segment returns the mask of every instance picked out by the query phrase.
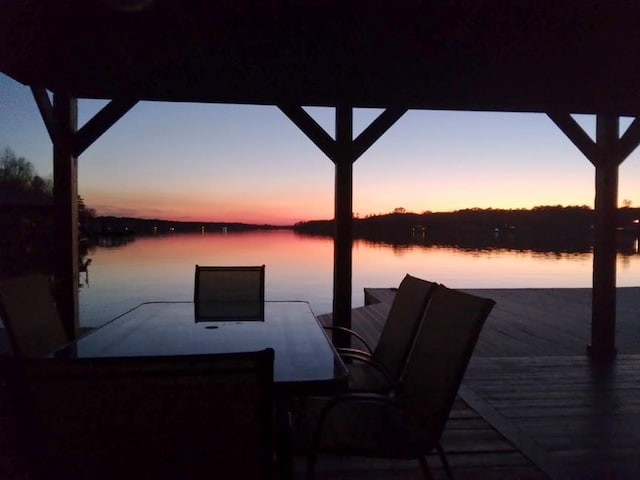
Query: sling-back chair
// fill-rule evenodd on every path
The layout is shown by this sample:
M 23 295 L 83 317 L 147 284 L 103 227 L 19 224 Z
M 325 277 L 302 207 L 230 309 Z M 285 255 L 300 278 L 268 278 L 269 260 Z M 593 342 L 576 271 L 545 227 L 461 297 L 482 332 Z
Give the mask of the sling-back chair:
M 438 285 L 432 295 L 399 381 L 391 394 L 374 394 L 350 393 L 330 399 L 317 399 L 307 402 L 307 431 L 313 430 L 308 457 L 309 472 L 312 477 L 318 453 L 323 452 L 361 456 L 408 459 L 417 458 L 421 464 L 425 478 L 431 478 L 431 473 L 425 458 L 426 454 L 436 449 L 450 479 L 452 474 L 440 443 L 440 439 L 468 363 L 483 325 L 496 302 Z
M 64 329 L 56 307 L 48 276 L 40 273 L 34 273 L 21 276 L 5 278 L 0 281 L 0 313 L 14 357 L 40 357 L 48 355 L 68 342 L 69 338 Z
M 77 359 L 28 359 L 20 361 L 5 357 L 2 364 L 13 405 L 21 422 L 21 440 L 33 480 L 56 479 L 96 480 L 119 479 L 151 479 L 270 478 L 272 473 L 273 349 L 258 352 L 184 356 Z
M 195 287 L 194 294 L 195 314 L 197 320 L 235 319 L 246 320 L 264 320 L 265 279 L 265 266 L 205 266 L 195 265 Z
M 363 343 L 365 349 L 347 348 L 338 348 L 338 351 L 344 360 L 349 363 L 349 391 L 378 392 L 389 391 L 398 380 L 405 363 L 419 325 L 430 297 L 437 284 L 407 274 L 399 285 L 377 344 L 374 349 L 359 335 L 355 331 L 341 327 L 325 327 L 331 330 L 347 331 Z

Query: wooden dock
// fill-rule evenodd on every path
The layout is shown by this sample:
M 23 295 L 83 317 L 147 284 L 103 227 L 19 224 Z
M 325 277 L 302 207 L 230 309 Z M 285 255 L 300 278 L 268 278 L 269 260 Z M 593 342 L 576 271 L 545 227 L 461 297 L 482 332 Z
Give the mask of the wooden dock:
M 443 446 L 448 453 L 456 478 L 634 479 L 640 476 L 640 287 L 617 289 L 617 339 L 618 355 L 611 365 L 604 367 L 592 363 L 585 352 L 590 336 L 591 289 L 482 289 L 464 290 L 470 293 L 495 299 L 497 303 L 482 332 L 459 393 L 459 399 L 443 437 Z M 393 289 L 365 289 L 365 306 L 353 309 L 352 326 L 369 341 L 376 343 L 394 294 Z M 456 436 L 459 415 L 472 419 L 479 429 L 470 434 L 476 451 L 465 449 L 465 440 Z M 406 466 L 412 473 L 405 477 L 392 469 L 364 471 L 360 478 L 420 478 L 418 469 Z M 331 322 L 331 315 L 320 315 L 321 322 Z M 436 477 L 442 475 L 434 458 Z M 490 431 L 499 438 L 500 442 L 493 442 Z M 473 460 L 477 453 L 482 462 Z

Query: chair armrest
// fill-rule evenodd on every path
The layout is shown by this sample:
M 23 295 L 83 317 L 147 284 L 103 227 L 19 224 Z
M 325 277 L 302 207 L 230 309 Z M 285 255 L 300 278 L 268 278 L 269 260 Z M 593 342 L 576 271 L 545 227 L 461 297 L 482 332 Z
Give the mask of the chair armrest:
M 323 407 L 320 414 L 320 421 L 334 408 L 339 404 L 351 402 L 367 402 L 384 403 L 390 405 L 408 413 L 408 414 L 413 415 L 403 403 L 399 402 L 394 394 L 365 393 L 363 392 L 350 392 L 331 397 Z
M 366 356 L 367 357 L 374 358 L 372 354 L 367 351 L 358 349 L 357 348 L 341 347 L 336 347 L 336 351 L 340 354 L 344 353 L 345 354 L 349 354 Z
M 355 360 L 366 364 L 379 371 L 386 379 L 389 385 L 389 390 L 394 390 L 396 383 L 394 377 L 387 367 L 372 356 L 360 350 L 352 349 L 338 348 L 337 350 L 340 356 L 344 360 Z
M 363 344 L 370 355 L 374 352 L 368 344 L 363 337 L 353 330 L 349 329 L 345 327 L 335 326 L 322 326 L 326 330 L 332 330 L 345 332 L 355 337 Z

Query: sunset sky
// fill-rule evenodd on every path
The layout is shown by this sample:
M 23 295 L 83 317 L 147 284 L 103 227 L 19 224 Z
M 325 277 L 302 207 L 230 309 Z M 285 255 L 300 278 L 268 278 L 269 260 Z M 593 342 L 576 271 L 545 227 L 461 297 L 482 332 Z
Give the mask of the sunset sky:
M 333 217 L 334 171 L 332 163 L 277 107 L 140 102 L 79 157 L 79 191 L 86 204 L 99 214 L 183 220 L 289 224 L 302 220 L 325 219 Z M 465 208 L 529 208 L 539 205 L 594 205 L 594 167 L 545 115 L 465 112 L 409 111 L 354 164 L 354 212 L 360 216 L 389 212 L 398 207 L 414 212 L 455 210 Z M 33 163 L 39 175 L 48 176 L 52 171 L 52 145 L 28 88 L 0 73 L 0 149 L 7 147 Z M 627 200 L 640 207 L 640 153 L 634 153 L 621 165 L 619 201 Z M 308 109 L 317 121 L 333 135 L 333 109 Z M 104 102 L 79 100 L 79 125 L 100 109 Z M 355 114 L 355 136 L 380 112 L 358 110 Z M 581 116 L 578 120 L 592 135 L 595 119 Z

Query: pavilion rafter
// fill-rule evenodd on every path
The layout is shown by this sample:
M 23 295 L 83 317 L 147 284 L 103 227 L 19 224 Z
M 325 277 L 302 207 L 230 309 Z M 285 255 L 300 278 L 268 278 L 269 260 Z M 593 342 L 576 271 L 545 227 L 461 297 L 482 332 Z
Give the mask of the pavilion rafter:
M 73 155 L 78 156 L 82 153 L 123 116 L 132 108 L 137 104 L 137 100 L 127 99 L 114 99 L 107 104 L 89 120 L 76 132 L 73 144 Z

